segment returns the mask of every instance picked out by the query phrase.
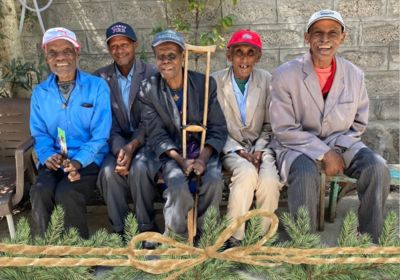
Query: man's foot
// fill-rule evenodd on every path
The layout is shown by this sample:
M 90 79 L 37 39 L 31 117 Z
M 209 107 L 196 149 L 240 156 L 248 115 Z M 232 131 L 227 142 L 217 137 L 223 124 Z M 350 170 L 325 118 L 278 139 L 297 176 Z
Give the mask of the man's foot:
M 147 241 L 142 241 L 142 248 L 145 249 L 152 250 L 156 249 L 156 248 L 159 244 L 155 242 Z
M 241 240 L 239 240 L 232 236 L 232 237 L 229 238 L 225 243 L 225 249 L 229 249 L 235 247 L 237 247 L 241 246 Z

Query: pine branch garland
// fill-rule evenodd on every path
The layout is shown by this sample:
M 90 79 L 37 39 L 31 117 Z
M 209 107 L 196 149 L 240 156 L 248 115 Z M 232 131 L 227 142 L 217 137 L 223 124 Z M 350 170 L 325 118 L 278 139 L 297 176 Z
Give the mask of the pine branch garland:
M 396 264 L 377 264 L 309 265 L 305 264 L 295 265 L 284 263 L 278 267 L 246 266 L 233 262 L 213 258 L 191 268 L 179 277 L 180 280 L 213 279 L 236 279 L 245 277 L 243 270 L 262 279 L 275 279 L 279 280 L 306 279 L 346 280 L 351 279 L 397 279 L 400 274 L 400 266 Z M 51 218 L 51 223 L 44 238 L 32 237 L 27 219 L 22 217 L 17 224 L 16 238 L 12 239 L 7 238 L 2 242 L 17 244 L 48 245 L 61 245 L 120 248 L 125 246 L 121 236 L 116 234 L 111 234 L 104 230 L 100 230 L 93 234 L 90 239 L 85 240 L 80 237 L 76 229 L 63 230 L 64 212 L 57 206 Z M 51 280 L 56 279 L 80 280 L 93 279 L 163 279 L 172 274 L 164 275 L 151 275 L 132 267 L 124 267 L 112 268 L 101 275 L 94 276 L 92 267 L 8 267 L 0 269 L 0 279 L 20 280 L 29 279 Z M 308 215 L 306 209 L 300 209 L 295 218 L 284 212 L 281 219 L 291 240 L 277 243 L 277 234 L 263 246 L 279 247 L 312 248 L 324 248 L 319 235 L 311 232 Z M 338 241 L 339 246 L 346 247 L 366 247 L 371 245 L 371 239 L 369 235 L 357 236 L 357 215 L 351 212 L 346 217 Z M 202 236 L 198 243 L 199 247 L 205 248 L 213 245 L 223 230 L 228 226 L 227 218 L 220 220 L 215 209 L 210 209 L 206 215 L 203 225 Z M 398 216 L 392 212 L 387 215 L 379 242 L 380 246 L 400 246 L 400 240 L 397 235 L 398 227 Z M 261 231 L 261 219 L 257 217 L 247 223 L 244 245 L 253 245 L 258 241 Z M 129 241 L 138 234 L 137 223 L 133 215 L 129 215 L 126 220 L 124 239 Z M 168 258 L 185 259 L 189 256 L 164 256 L 160 258 Z M 126 256 L 108 256 L 107 258 L 120 258 L 126 260 Z M 336 257 L 327 254 L 326 258 Z M 17 256 L 8 252 L 7 255 Z M 139 243 L 136 248 L 141 248 Z M 143 258 L 152 258 L 148 256 Z

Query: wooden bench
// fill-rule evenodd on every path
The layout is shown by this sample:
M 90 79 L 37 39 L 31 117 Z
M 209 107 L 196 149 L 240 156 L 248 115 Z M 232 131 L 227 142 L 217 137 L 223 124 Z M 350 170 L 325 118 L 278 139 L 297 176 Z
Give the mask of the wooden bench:
M 326 220 L 333 223 L 336 216 L 336 211 L 338 202 L 344 197 L 348 195 L 352 194 L 356 192 L 356 184 L 357 180 L 346 176 L 346 175 L 329 176 L 325 176 L 325 174 L 321 174 L 321 184 L 319 216 L 319 230 L 322 231 L 324 230 L 324 222 L 326 217 Z M 390 170 L 391 180 L 390 184 L 396 186 L 400 185 L 400 164 L 388 164 Z M 329 186 L 329 202 L 327 210 L 327 214 L 325 218 L 325 199 L 326 186 Z
M 33 182 L 35 175 L 30 151 L 33 143 L 30 139 L 29 130 L 29 125 L 30 99 L 12 99 L 4 98 L 0 100 L 0 216 L 6 216 L 11 238 L 15 237 L 15 231 L 12 213 L 14 208 L 21 200 L 23 196 L 25 188 L 25 183 L 28 184 Z M 28 140 L 28 142 L 23 141 Z
M 35 165 L 32 159 L 32 152 L 34 140 L 29 136 L 29 99 L 2 99 L 0 103 L 0 216 L 6 216 L 11 236 L 15 235 L 12 213 L 13 208 L 21 201 L 25 189 L 35 181 L 36 171 Z M 333 222 L 336 214 L 336 207 L 341 198 L 352 193 L 356 190 L 355 184 L 356 180 L 345 176 L 336 176 L 326 177 L 323 173 L 321 176 L 321 189 L 320 196 L 318 230 L 324 231 L 325 213 L 325 206 L 326 186 L 330 186 L 329 203 L 327 210 L 327 220 Z M 399 173 L 400 165 L 389 165 L 391 172 L 391 185 L 399 185 L 400 181 L 400 177 Z M 95 195 L 87 205 L 104 205 L 104 201 L 96 189 Z M 279 203 L 279 207 L 287 207 L 287 198 L 282 191 Z M 229 194 L 226 187 L 223 196 L 223 199 L 221 204 L 222 208 L 226 207 Z M 225 172 L 223 178 L 226 186 L 229 184 L 229 174 Z

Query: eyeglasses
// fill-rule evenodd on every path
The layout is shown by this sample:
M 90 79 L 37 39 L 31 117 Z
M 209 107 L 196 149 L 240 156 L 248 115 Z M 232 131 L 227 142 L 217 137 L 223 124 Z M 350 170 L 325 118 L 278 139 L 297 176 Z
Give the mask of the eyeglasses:
M 71 58 L 76 54 L 75 50 L 68 48 L 58 52 L 53 50 L 49 50 L 46 55 L 46 58 L 51 60 L 56 58 L 60 55 L 62 55 L 64 57 Z
M 160 62 L 164 62 L 166 60 L 169 62 L 171 62 L 177 59 L 179 55 L 172 53 L 167 55 L 162 55 L 156 56 L 156 59 Z

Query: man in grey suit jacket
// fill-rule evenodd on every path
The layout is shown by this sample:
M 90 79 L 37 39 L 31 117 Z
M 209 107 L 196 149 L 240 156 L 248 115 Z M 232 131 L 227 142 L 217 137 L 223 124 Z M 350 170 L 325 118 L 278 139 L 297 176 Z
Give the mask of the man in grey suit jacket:
M 270 100 L 270 85 L 271 75 L 265 70 L 254 68 L 256 63 L 261 59 L 262 45 L 260 36 L 254 31 L 242 29 L 234 33 L 227 45 L 227 58 L 232 63 L 231 67 L 215 72 L 212 76 L 216 79 L 218 100 L 226 119 L 229 134 L 223 150 L 223 167 L 232 173 L 228 206 L 227 216 L 233 219 L 243 215 L 249 210 L 255 197 L 257 207 L 272 212 L 277 210 L 281 185 L 275 162 L 274 154 L 268 147 L 272 133 L 268 111 Z M 245 226 L 243 224 L 226 243 L 228 247 L 238 246 L 244 237 Z M 263 217 L 262 222 L 263 231 L 267 231 L 271 220 Z
M 138 46 L 137 38 L 135 33 L 131 26 L 121 22 L 117 22 L 110 26 L 106 32 L 106 37 L 107 47 L 110 54 L 114 61 L 113 63 L 95 71 L 95 74 L 104 78 L 107 82 L 111 91 L 112 121 L 112 127 L 109 141 L 110 153 L 106 158 L 103 164 L 99 175 L 97 184 L 107 204 L 109 219 L 115 232 L 122 233 L 124 228 L 124 220 L 129 211 L 128 202 L 135 201 L 136 191 L 133 181 L 134 176 L 131 164 L 137 152 L 144 142 L 145 131 L 140 125 L 140 109 L 137 99 L 140 83 L 143 79 L 147 78 L 156 73 L 156 69 L 154 65 L 147 64 L 135 57 L 135 52 Z
M 289 211 L 294 215 L 300 205 L 305 205 L 309 211 L 313 229 L 316 229 L 318 196 L 319 192 L 319 171 L 316 163 L 319 162 L 327 175 L 342 173 L 357 179 L 357 188 L 360 204 L 358 215 L 361 233 L 370 233 L 374 242 L 377 242 L 383 226 L 384 207 L 389 188 L 390 175 L 384 159 L 366 147 L 360 139 L 367 126 L 369 101 L 366 91 L 363 72 L 349 61 L 335 55 L 338 48 L 346 37 L 344 21 L 338 11 L 324 10 L 313 14 L 308 22 L 305 38 L 311 49 L 303 56 L 283 64 L 274 72 L 272 80 L 272 96 L 270 115 L 274 137 L 271 147 L 275 150 L 278 164 L 282 177 L 288 184 Z

